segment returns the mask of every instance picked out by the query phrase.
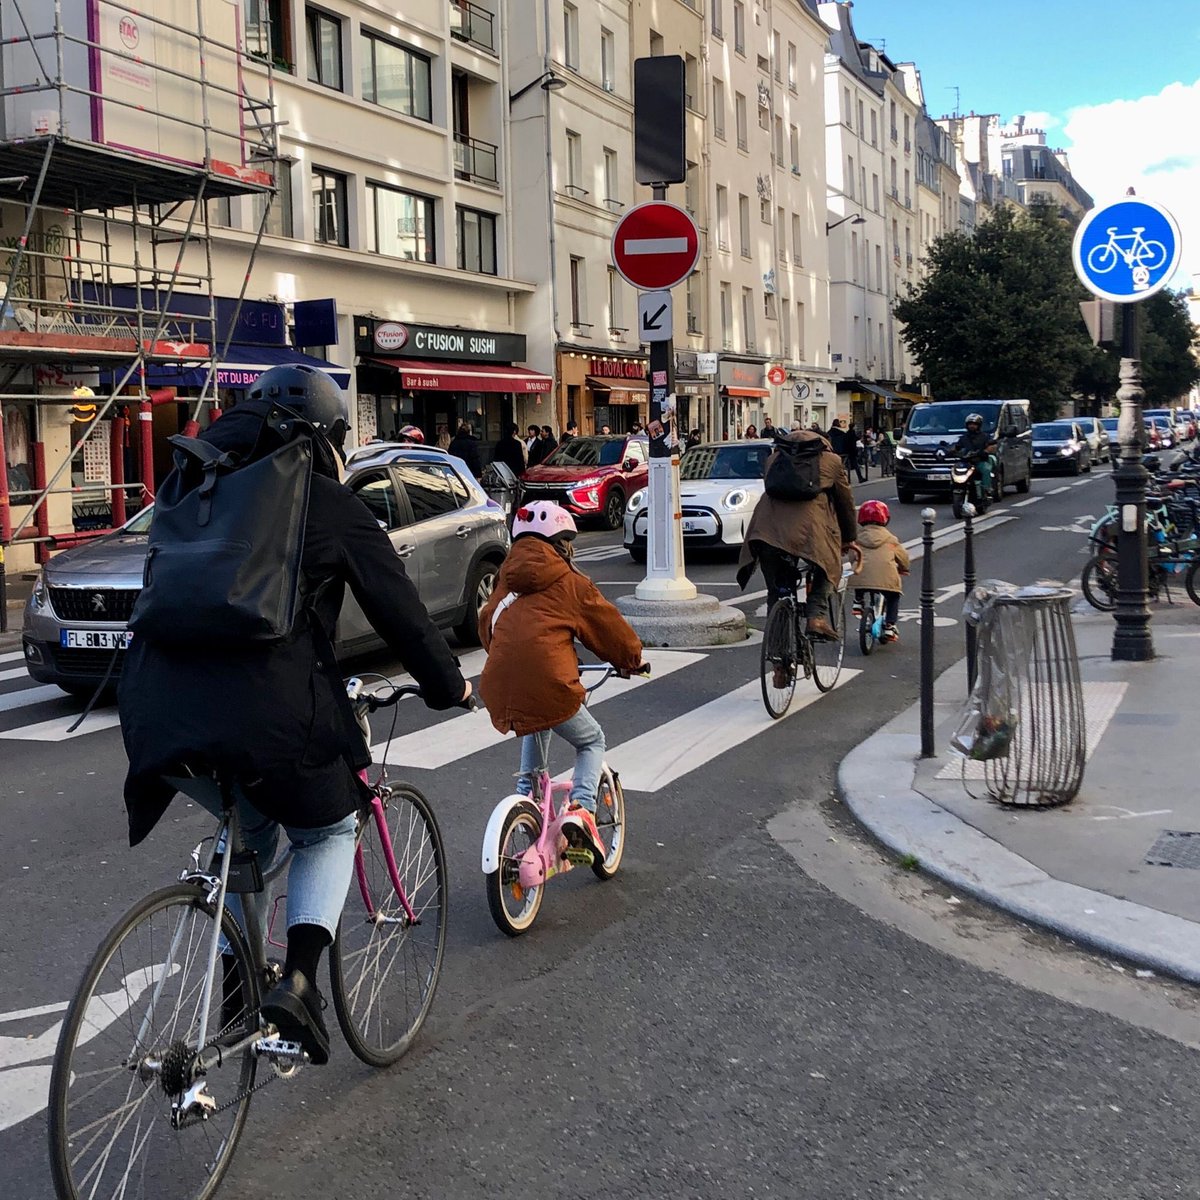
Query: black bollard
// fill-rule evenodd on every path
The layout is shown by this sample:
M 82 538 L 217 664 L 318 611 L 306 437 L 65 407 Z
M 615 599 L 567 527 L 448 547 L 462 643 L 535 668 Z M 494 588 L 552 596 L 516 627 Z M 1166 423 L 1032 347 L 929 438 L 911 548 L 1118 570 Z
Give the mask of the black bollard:
M 974 505 L 969 501 L 963 505 L 964 539 L 964 566 L 963 570 L 964 600 L 970 596 L 976 584 L 976 571 L 973 541 L 973 519 L 976 513 Z M 977 673 L 977 629 L 971 621 L 964 621 L 968 678 L 969 689 L 973 689 Z
M 921 619 L 920 658 L 920 700 L 921 756 L 927 758 L 935 757 L 934 738 L 934 600 L 933 567 L 933 528 L 936 513 L 931 507 L 922 510 L 923 534 L 922 584 L 920 601 Z

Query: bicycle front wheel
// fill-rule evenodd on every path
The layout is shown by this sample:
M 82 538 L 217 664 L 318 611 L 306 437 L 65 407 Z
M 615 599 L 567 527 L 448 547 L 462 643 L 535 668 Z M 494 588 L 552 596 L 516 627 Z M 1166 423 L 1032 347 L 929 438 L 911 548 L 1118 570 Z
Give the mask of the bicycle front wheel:
M 1083 570 L 1081 577 L 1081 587 L 1085 597 L 1092 606 L 1102 612 L 1112 612 L 1115 608 L 1115 597 L 1117 586 L 1117 560 L 1107 555 L 1098 555 L 1090 558 Z
M 781 598 L 770 611 L 764 631 L 761 647 L 761 687 L 764 704 L 771 719 L 778 719 L 785 715 L 791 704 L 796 687 L 798 661 L 794 602 L 789 598 Z
M 332 997 L 341 1030 L 352 1052 L 367 1065 L 382 1067 L 393 1064 L 407 1051 L 428 1014 L 438 982 L 444 951 L 448 893 L 443 842 L 433 810 L 424 796 L 410 785 L 397 785 L 383 804 L 386 842 L 370 809 L 364 817 L 355 858 L 356 878 L 329 957 Z M 417 923 L 413 924 L 393 884 L 388 859 L 393 856 L 397 875 Z
M 1185 578 L 1185 585 L 1188 594 L 1193 603 L 1200 605 L 1200 559 L 1191 565 Z
M 52 1069 L 49 1103 L 50 1166 L 59 1200 L 195 1198 L 212 1197 L 229 1165 L 247 1115 L 258 1060 L 250 1048 L 219 1061 L 201 1079 L 191 1071 L 200 1041 L 199 1016 L 216 916 L 199 886 L 180 884 L 150 894 L 126 914 L 100 944 L 66 1013 Z M 226 952 L 217 960 L 207 1037 L 230 1044 L 248 1033 L 259 1006 L 258 983 L 240 927 L 226 909 L 221 926 Z M 172 1123 L 172 1106 L 199 1078 L 213 1110 Z
M 599 784 L 595 817 L 597 828 L 607 852 L 603 860 L 593 857 L 592 869 L 595 875 L 602 880 L 610 879 L 616 874 L 623 856 L 625 841 L 625 804 L 623 792 L 618 775 L 606 767 Z
M 828 602 L 827 618 L 837 634 L 835 641 L 810 639 L 813 668 L 813 679 L 820 691 L 827 692 L 834 687 L 840 674 L 844 652 L 845 612 L 845 588 L 838 588 L 833 591 Z

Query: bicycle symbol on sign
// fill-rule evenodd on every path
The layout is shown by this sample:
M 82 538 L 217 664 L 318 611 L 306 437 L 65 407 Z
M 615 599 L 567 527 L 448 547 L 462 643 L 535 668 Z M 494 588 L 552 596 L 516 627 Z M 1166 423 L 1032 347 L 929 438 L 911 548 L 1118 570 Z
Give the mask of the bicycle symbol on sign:
M 1168 256 L 1166 248 L 1161 241 L 1144 239 L 1143 235 L 1145 227 L 1134 227 L 1131 234 L 1118 234 L 1116 226 L 1108 228 L 1108 242 L 1093 247 L 1087 256 L 1087 268 L 1095 274 L 1104 274 L 1112 270 L 1120 260 L 1131 270 L 1135 287 L 1144 288 L 1149 285 L 1149 274 L 1165 264 Z

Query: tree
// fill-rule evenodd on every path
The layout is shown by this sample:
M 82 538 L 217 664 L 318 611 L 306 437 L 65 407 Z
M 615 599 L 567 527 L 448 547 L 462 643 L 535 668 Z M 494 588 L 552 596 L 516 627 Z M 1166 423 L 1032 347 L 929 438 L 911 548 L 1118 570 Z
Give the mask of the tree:
M 1195 333 L 1184 294 L 1163 290 L 1142 302 L 1141 359 L 1146 408 L 1166 407 L 1185 397 L 1190 388 L 1200 380 L 1200 367 L 1191 349 Z
M 904 327 L 901 335 L 935 396 L 950 398 L 1028 397 L 1034 420 L 1053 418 L 1076 389 L 1077 376 L 1084 373 L 1091 388 L 1102 387 L 1108 377 L 1096 359 L 1077 305 L 1087 296 L 1074 274 L 1071 256 L 1072 229 L 1053 206 L 1042 204 L 1018 214 L 1008 207 L 999 209 L 970 236 L 957 232 L 941 236 L 931 248 L 929 275 L 893 308 Z

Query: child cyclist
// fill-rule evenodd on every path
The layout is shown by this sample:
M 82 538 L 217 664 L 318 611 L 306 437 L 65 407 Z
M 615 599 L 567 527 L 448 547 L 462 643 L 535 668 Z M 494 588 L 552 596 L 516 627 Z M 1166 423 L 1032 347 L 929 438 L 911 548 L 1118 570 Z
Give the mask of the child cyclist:
M 886 598 L 884 625 L 880 642 L 898 641 L 897 621 L 902 588 L 901 576 L 910 572 L 910 558 L 904 547 L 886 527 L 890 521 L 890 511 L 884 501 L 870 500 L 860 506 L 857 517 L 859 525 L 857 542 L 862 552 L 862 568 L 855 580 L 854 614 L 861 617 L 864 592 L 871 591 L 883 593 Z
M 499 732 L 522 735 L 519 793 L 532 793 L 533 773 L 541 766 L 553 731 L 576 748 L 576 763 L 565 832 L 571 838 L 573 826 L 582 835 L 581 842 L 603 855 L 604 847 L 595 824 L 597 793 L 605 749 L 604 732 L 585 706 L 575 647 L 576 640 L 625 675 L 641 667 L 642 644 L 618 611 L 572 563 L 576 524 L 566 509 L 547 501 L 536 501 L 519 508 L 513 521 L 513 548 L 502 567 L 494 593 L 479 616 L 479 637 L 489 656 L 480 679 L 480 694 Z

